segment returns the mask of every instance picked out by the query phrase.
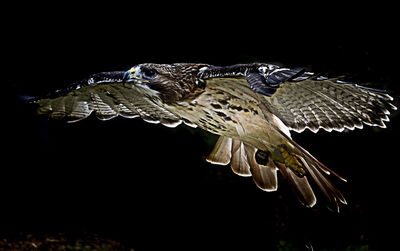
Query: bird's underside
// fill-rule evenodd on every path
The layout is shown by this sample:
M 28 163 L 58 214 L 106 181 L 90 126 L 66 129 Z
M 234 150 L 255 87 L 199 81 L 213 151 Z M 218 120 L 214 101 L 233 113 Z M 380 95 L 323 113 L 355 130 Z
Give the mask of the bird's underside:
M 345 180 L 329 169 L 291 139 L 290 131 L 303 132 L 306 128 L 316 133 L 320 128 L 328 131 L 361 128 L 365 125 L 385 127 L 384 122 L 388 121 L 389 110 L 397 108 L 390 103 L 393 99 L 386 92 L 315 75 L 300 69 L 281 68 L 275 65 L 259 63 L 234 65 L 222 67 L 203 64 L 184 64 L 140 64 L 127 71 L 98 73 L 71 85 L 64 90 L 57 91 L 44 98 L 35 100 L 39 105 L 38 114 L 48 114 L 50 118 L 77 121 L 87 117 L 94 111 L 99 119 L 106 120 L 119 116 L 131 118 L 140 116 L 145 121 L 174 127 L 183 122 L 189 126 L 198 127 L 221 136 L 207 159 L 211 163 L 225 165 L 229 164 L 234 172 L 242 176 L 251 176 L 258 187 L 266 191 L 277 191 L 277 171 L 279 170 L 289 183 L 300 201 L 306 206 L 312 207 L 317 201 L 310 183 L 311 179 L 333 204 L 338 209 L 340 203 L 346 204 L 344 197 L 325 176 L 332 174 L 343 180 Z

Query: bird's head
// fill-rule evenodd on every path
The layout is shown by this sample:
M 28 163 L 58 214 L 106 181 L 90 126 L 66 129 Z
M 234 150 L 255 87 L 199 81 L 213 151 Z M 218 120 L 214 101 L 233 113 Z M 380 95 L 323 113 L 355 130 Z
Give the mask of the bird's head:
M 163 101 L 167 103 L 172 103 L 180 100 L 192 92 L 197 88 L 196 81 L 198 70 L 202 65 L 198 64 L 188 64 L 184 63 L 176 64 L 160 64 L 146 63 L 137 65 L 125 72 L 123 81 L 128 82 L 132 82 L 141 87 L 149 90 L 158 93 Z

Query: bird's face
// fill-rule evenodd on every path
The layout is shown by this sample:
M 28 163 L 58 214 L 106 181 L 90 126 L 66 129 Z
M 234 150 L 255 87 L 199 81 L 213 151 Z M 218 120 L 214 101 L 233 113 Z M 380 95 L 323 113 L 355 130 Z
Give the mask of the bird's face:
M 124 82 L 131 82 L 143 88 L 146 88 L 150 91 L 157 92 L 166 103 L 170 103 L 178 100 L 184 97 L 195 88 L 196 84 L 195 83 L 198 70 L 198 65 L 194 64 L 159 64 L 148 63 L 136 65 L 124 73 Z
M 160 66 L 160 65 L 154 64 L 141 64 L 133 67 L 124 73 L 124 81 L 127 82 L 132 82 L 136 84 L 140 85 L 143 87 L 152 89 L 153 88 L 155 84 L 159 83 L 161 79 L 162 79 L 166 72 Z

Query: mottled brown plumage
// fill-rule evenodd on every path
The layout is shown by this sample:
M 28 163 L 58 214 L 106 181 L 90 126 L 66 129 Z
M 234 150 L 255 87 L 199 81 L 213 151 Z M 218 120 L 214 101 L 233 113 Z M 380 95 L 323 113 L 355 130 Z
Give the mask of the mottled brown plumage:
M 392 99 L 386 92 L 321 77 L 313 77 L 313 73 L 307 72 L 301 69 L 288 69 L 268 64 L 256 63 L 222 67 L 203 64 L 140 64 L 125 72 L 100 73 L 71 85 L 67 90 L 36 101 L 40 106 L 38 110 L 39 114 L 47 114 L 52 118 L 63 119 L 75 121 L 88 117 L 94 110 L 100 119 L 107 120 L 119 115 L 126 117 L 141 117 L 146 121 L 173 127 L 183 122 L 191 126 L 198 127 L 221 136 L 207 160 L 211 163 L 225 165 L 230 164 L 234 172 L 242 176 L 251 176 L 258 187 L 266 191 L 276 191 L 278 186 L 277 169 L 286 178 L 302 203 L 310 207 L 315 204 L 316 198 L 308 180 L 312 179 L 330 201 L 338 208 L 339 202 L 346 203 L 345 199 L 325 176 L 331 174 L 345 180 L 329 169 L 291 139 L 290 130 L 299 132 L 308 129 L 315 132 L 322 128 L 327 131 L 362 128 L 364 124 L 383 127 L 388 119 L 389 109 L 396 109 L 391 103 Z

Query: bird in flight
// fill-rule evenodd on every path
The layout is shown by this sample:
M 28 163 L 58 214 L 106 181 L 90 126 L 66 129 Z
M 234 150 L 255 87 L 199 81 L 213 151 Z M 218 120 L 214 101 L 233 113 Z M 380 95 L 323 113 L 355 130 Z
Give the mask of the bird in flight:
M 302 69 L 283 68 L 276 65 L 263 63 L 239 64 L 228 66 L 219 66 L 189 63 L 163 64 L 144 63 L 134 66 L 130 70 L 98 73 L 70 85 L 66 89 L 56 91 L 40 99 L 36 99 L 39 114 L 47 114 L 50 118 L 66 120 L 72 122 L 87 118 L 93 111 L 100 120 L 108 120 L 118 116 L 129 118 L 140 117 L 146 122 L 162 124 L 169 127 L 175 127 L 183 122 L 187 126 L 197 127 L 221 136 L 206 161 L 214 164 L 231 166 L 233 172 L 241 176 L 251 176 L 258 187 L 265 191 L 276 191 L 278 187 L 277 174 L 278 170 L 288 182 L 302 204 L 308 207 L 314 206 L 317 200 L 310 182 L 321 190 L 338 211 L 340 203 L 346 204 L 345 198 L 327 177 L 331 174 L 344 181 L 346 180 L 320 162 L 291 138 L 291 131 L 301 132 L 307 129 L 316 132 L 321 129 L 340 132 L 346 129 L 363 128 L 363 125 L 385 127 L 390 111 L 397 108 L 391 103 L 393 99 L 387 92 L 313 74 Z

